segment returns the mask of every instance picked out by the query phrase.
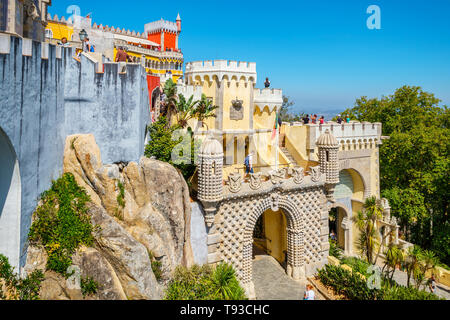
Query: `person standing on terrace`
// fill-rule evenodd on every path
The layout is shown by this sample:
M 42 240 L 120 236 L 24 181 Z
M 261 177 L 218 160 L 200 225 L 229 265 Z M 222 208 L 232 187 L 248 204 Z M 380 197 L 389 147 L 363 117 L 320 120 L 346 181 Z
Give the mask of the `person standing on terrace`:
M 270 82 L 268 78 L 266 78 L 266 80 L 264 84 L 265 86 L 265 88 L 269 88 L 271 83 Z

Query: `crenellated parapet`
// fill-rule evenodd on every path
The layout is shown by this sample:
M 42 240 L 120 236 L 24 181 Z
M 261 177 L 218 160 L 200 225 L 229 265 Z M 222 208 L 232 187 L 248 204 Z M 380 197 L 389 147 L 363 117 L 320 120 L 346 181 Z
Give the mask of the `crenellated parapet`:
M 161 32 L 166 32 L 175 33 L 175 34 L 179 32 L 179 30 L 178 26 L 176 22 L 169 21 L 162 19 L 160 20 L 149 23 L 145 25 L 145 32 L 149 34 L 151 34 Z
M 280 109 L 283 103 L 283 94 L 281 89 L 275 89 L 266 88 L 262 89 L 254 89 L 254 103 L 255 107 L 261 111 L 267 106 L 271 112 L 276 109 L 276 111 Z
M 186 70 L 185 75 L 191 85 L 197 82 L 211 81 L 216 78 L 219 81 L 225 81 L 229 82 L 233 80 L 239 81 L 243 79 L 247 83 L 256 83 L 257 79 L 256 67 L 256 63 L 252 62 L 242 62 L 222 60 L 217 60 L 201 61 L 190 62 L 186 64 Z

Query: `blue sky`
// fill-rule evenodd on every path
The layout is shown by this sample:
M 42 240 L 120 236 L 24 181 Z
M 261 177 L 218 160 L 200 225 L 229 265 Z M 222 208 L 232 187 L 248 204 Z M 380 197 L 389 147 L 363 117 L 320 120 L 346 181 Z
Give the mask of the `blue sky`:
M 450 106 L 450 0 L 389 0 L 379 1 L 353 0 L 241 1 L 234 0 L 222 1 L 150 1 L 132 0 L 128 1 L 108 0 L 54 0 L 49 10 L 50 14 L 66 15 L 67 6 L 75 4 L 80 7 L 82 15 L 92 12 L 93 21 L 106 25 L 144 32 L 144 24 L 162 18 L 174 21 L 179 11 L 182 21 L 182 30 L 180 45 L 186 61 L 222 59 L 257 62 L 258 87 L 262 87 L 266 76 L 270 78 L 273 87 L 282 89 L 295 103 L 295 110 L 322 113 L 342 110 L 353 105 L 356 98 L 363 96 L 378 97 L 391 94 L 402 85 L 416 85 L 436 95 L 446 105 Z M 378 5 L 381 10 L 381 30 L 368 30 L 366 23 L 370 15 L 365 12 L 370 5 Z

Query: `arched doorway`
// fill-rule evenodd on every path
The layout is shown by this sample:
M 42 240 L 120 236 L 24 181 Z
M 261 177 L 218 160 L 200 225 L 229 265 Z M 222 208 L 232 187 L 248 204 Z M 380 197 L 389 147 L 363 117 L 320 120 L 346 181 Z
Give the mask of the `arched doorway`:
M 254 241 L 253 256 L 258 252 L 272 256 L 285 270 L 287 266 L 287 221 L 283 210 L 273 211 L 270 209 L 264 212 L 259 218 L 255 226 L 253 237 Z
M 19 264 L 20 246 L 20 228 L 21 206 L 21 187 L 19 165 L 14 149 L 9 139 L 0 127 L 0 253 L 7 256 L 11 265 L 18 268 Z
M 352 251 L 352 246 L 351 248 L 352 240 L 351 223 L 348 209 L 344 205 L 340 203 L 335 203 L 331 209 L 329 213 L 329 227 L 330 237 L 335 238 L 338 247 L 342 249 L 346 255 L 351 255 Z
M 281 209 L 285 215 L 286 221 L 286 245 L 287 249 L 285 255 L 286 273 L 295 280 L 299 280 L 305 276 L 305 264 L 304 257 L 305 251 L 304 242 L 303 223 L 300 210 L 295 203 L 291 202 L 289 197 L 282 197 L 275 192 L 268 197 L 255 205 L 245 227 L 243 239 L 242 268 L 241 280 L 243 286 L 246 291 L 249 298 L 255 297 L 255 291 L 253 281 L 252 268 L 253 246 L 254 240 L 253 236 L 259 219 L 265 212 L 270 212 L 277 213 Z

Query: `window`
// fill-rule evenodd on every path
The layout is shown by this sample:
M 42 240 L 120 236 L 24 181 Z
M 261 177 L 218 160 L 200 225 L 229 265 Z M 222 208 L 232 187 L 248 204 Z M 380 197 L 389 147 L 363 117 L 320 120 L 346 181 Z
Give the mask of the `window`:
M 45 29 L 45 38 L 52 39 L 53 37 L 53 33 L 51 29 Z

